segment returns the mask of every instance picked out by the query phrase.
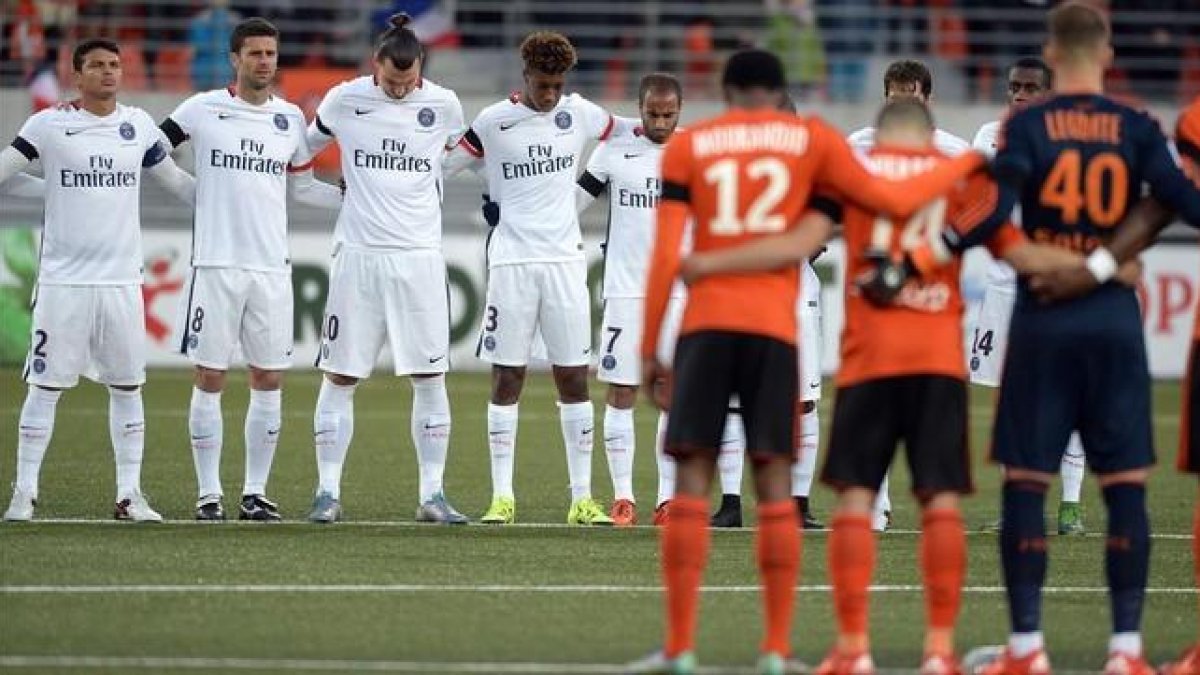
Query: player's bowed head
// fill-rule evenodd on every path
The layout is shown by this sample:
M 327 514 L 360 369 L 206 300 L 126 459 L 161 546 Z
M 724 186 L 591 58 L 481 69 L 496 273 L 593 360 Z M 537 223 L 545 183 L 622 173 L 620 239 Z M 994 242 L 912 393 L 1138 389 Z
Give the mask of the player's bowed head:
M 682 89 L 677 77 L 667 73 L 652 73 L 643 77 L 639 86 L 639 111 L 643 130 L 646 137 L 653 142 L 660 144 L 665 143 L 675 131 L 680 117 L 682 102 Z
M 748 49 L 737 52 L 730 57 L 723 72 L 722 83 L 723 94 L 728 106 L 740 108 L 757 109 L 767 108 L 776 109 L 780 108 L 786 96 L 786 80 L 781 62 L 776 56 L 768 51 L 759 49 Z
M 527 36 L 520 46 L 520 53 L 523 64 L 524 89 L 521 94 L 522 102 L 538 112 L 548 112 L 557 105 L 565 87 L 566 75 L 577 63 L 577 55 L 574 47 L 566 37 L 559 33 L 551 31 L 537 31 Z
M 377 40 L 373 56 L 374 72 L 378 86 L 389 98 L 402 99 L 419 86 L 421 81 L 424 58 L 424 50 L 421 42 L 409 26 L 412 18 L 406 13 L 400 12 L 388 18 L 389 27 Z

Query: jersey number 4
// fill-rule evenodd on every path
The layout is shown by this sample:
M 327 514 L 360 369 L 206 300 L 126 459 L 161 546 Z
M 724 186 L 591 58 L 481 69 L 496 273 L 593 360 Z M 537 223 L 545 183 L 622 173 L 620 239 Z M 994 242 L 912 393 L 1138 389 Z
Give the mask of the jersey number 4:
M 1040 193 L 1040 201 L 1044 206 L 1059 209 L 1063 223 L 1069 225 L 1077 224 L 1083 211 L 1095 226 L 1108 227 L 1115 225 L 1125 212 L 1128 196 L 1128 169 L 1122 157 L 1112 152 L 1102 152 L 1089 159 L 1085 167 L 1080 151 L 1076 149 L 1068 149 L 1060 154 L 1045 180 Z M 1107 182 L 1108 187 L 1107 194 L 1104 187 Z
M 712 234 L 722 236 L 736 236 L 746 233 L 772 233 L 784 230 L 788 224 L 783 215 L 773 212 L 790 190 L 791 174 L 786 164 L 777 158 L 765 157 L 750 162 L 746 167 L 746 176 L 753 180 L 766 179 L 766 186 L 749 204 L 743 217 L 739 217 L 738 210 L 741 200 L 739 173 L 740 163 L 734 159 L 725 159 L 714 163 L 705 170 L 704 177 L 707 183 L 716 187 L 716 216 L 708 223 Z

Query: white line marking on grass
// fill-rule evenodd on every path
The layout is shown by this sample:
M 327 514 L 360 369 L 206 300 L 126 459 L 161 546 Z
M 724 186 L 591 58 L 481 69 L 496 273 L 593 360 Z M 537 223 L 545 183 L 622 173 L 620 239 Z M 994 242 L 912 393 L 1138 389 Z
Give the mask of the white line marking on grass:
M 172 519 L 157 523 L 134 523 L 109 519 L 77 518 L 36 518 L 28 523 L 0 523 L 0 533 L 7 528 L 27 527 L 32 524 L 67 525 L 98 525 L 138 529 L 147 528 L 152 529 L 161 525 L 212 528 L 247 528 L 304 527 L 319 531 L 360 527 L 369 528 L 434 529 L 458 530 L 465 526 L 449 526 L 411 521 L 345 521 L 334 524 L 315 524 L 305 521 L 297 520 L 269 523 L 234 520 L 218 523 L 188 519 Z M 466 528 L 499 531 L 514 529 L 535 529 L 584 531 L 657 530 L 657 525 L 638 525 L 620 528 L 587 527 L 560 523 L 516 523 L 504 525 L 488 525 L 480 523 L 469 523 Z M 1164 533 L 1156 532 L 1151 534 L 1152 539 L 1189 541 L 1193 538 L 1191 533 Z M 710 529 L 719 536 L 741 533 L 745 534 L 754 532 L 754 527 Z M 882 535 L 920 535 L 921 530 L 892 528 Z M 972 536 L 997 537 L 996 532 L 973 529 L 968 529 L 966 535 Z M 1071 539 L 1104 538 L 1105 533 L 1091 532 L 1083 535 L 1071 535 Z M 830 529 L 805 532 L 804 537 L 829 535 Z
M 258 658 L 62 656 L 0 655 L 0 668 L 104 669 L 254 671 L 264 670 L 280 671 L 443 673 L 494 673 L 498 674 L 527 673 L 531 674 L 554 673 L 564 675 L 626 673 L 628 666 L 620 664 L 501 662 L 459 662 Z M 739 675 L 757 672 L 752 667 L 725 666 L 699 666 L 697 673 Z M 880 668 L 878 672 L 884 675 L 915 672 L 909 669 Z M 1059 675 L 1082 675 L 1089 672 L 1055 669 Z
M 296 594 L 314 593 L 323 594 L 389 593 L 396 594 L 443 593 L 490 594 L 525 593 L 540 594 L 600 593 L 615 594 L 656 594 L 664 592 L 664 587 L 647 585 L 520 585 L 498 584 L 119 584 L 96 585 L 0 585 L 0 594 L 29 595 L 125 594 L 133 593 L 152 594 L 225 594 L 229 593 Z M 1095 586 L 1044 587 L 1046 594 L 1108 594 L 1107 587 Z M 923 593 L 923 586 L 918 584 L 883 584 L 870 586 L 869 591 L 879 593 Z M 761 588 L 757 585 L 701 586 L 702 593 L 758 593 Z M 1158 587 L 1146 589 L 1148 594 L 1169 595 L 1197 595 L 1197 589 L 1189 587 Z M 965 594 L 996 594 L 1005 592 L 1004 586 L 967 586 L 962 589 Z M 802 593 L 820 593 L 832 591 L 830 584 L 797 585 L 796 591 Z

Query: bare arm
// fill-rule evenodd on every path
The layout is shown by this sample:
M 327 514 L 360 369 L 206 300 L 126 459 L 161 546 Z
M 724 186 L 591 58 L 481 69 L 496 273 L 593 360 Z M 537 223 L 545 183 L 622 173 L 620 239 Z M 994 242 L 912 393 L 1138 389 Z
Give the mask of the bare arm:
M 340 209 L 342 202 L 342 192 L 338 187 L 331 184 L 316 180 L 311 169 L 306 169 L 298 172 L 289 173 L 287 181 L 289 195 L 301 204 L 334 210 Z
M 821 250 L 832 232 L 835 222 L 826 214 L 819 211 L 808 211 L 797 226 L 783 233 L 757 239 L 732 248 L 689 255 L 682 263 L 680 277 L 688 284 L 705 277 L 717 274 L 740 273 L 768 271 L 796 265 L 808 259 Z

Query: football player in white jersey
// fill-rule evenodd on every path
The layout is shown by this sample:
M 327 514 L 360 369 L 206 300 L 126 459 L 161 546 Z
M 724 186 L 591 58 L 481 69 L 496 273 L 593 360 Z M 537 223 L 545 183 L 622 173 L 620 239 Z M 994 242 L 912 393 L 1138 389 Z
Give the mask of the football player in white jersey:
M 293 335 L 293 304 L 287 238 L 287 198 L 289 193 L 300 202 L 335 209 L 342 203 L 338 188 L 313 180 L 302 110 L 270 93 L 277 69 L 279 32 L 272 24 L 258 17 L 241 21 L 232 32 L 230 50 L 237 83 L 229 88 L 199 93 L 184 101 L 159 127 L 174 148 L 190 139 L 195 149 L 196 202 L 191 269 L 181 318 L 180 348 L 195 365 L 195 379 L 189 411 L 189 429 L 199 496 L 195 515 L 200 521 L 225 519 L 219 473 L 223 431 L 220 400 L 226 374 L 238 345 L 249 367 L 250 400 L 245 423 L 246 464 L 239 518 L 249 520 L 280 520 L 277 506 L 265 497 L 266 485 L 280 431 L 282 371 L 290 366 Z
M 104 38 L 81 41 L 73 53 L 73 69 L 80 100 L 38 112 L 27 120 L 10 146 L 0 152 L 0 185 L 18 184 L 18 194 L 27 194 L 41 182 L 27 177 L 14 181 L 23 167 L 40 157 L 44 171 L 45 218 L 32 321 L 32 340 L 25 371 L 28 392 L 20 414 L 16 482 L 5 520 L 29 520 L 34 516 L 41 465 L 52 435 L 57 403 L 64 389 L 75 387 L 81 374 L 109 387 L 109 428 L 116 464 L 117 497 L 114 515 L 118 520 L 161 521 L 141 493 L 140 477 L 145 435 L 141 386 L 145 380 L 145 343 L 139 201 L 143 171 L 184 201 L 194 200 L 193 179 L 174 164 L 160 142 L 156 126 L 145 110 L 117 103 L 122 71 L 118 44 Z
M 884 94 L 885 102 L 901 97 L 915 97 L 928 106 L 932 95 L 933 85 L 931 73 L 922 62 L 910 60 L 899 60 L 890 64 L 884 73 Z M 891 524 L 891 506 L 888 479 L 886 475 L 878 491 L 872 527 L 877 532 L 885 531 Z M 934 146 L 945 155 L 953 157 L 972 149 L 964 139 L 941 129 L 935 129 Z M 875 146 L 875 127 L 865 127 L 854 132 L 847 137 L 848 144 L 864 153 Z
M 803 529 L 823 529 L 824 525 L 812 512 L 809 500 L 819 448 L 820 424 L 818 406 L 822 391 L 822 379 L 820 350 L 822 337 L 820 300 L 821 283 L 812 265 L 815 257 L 801 265 L 801 291 L 797 300 L 797 313 L 799 356 L 799 393 L 796 412 L 795 460 L 792 466 L 792 494 L 797 507 L 797 516 Z M 727 422 L 718 457 L 718 470 L 723 500 L 709 522 L 715 527 L 742 527 L 741 490 L 744 468 L 745 442 L 740 415 L 732 414 Z M 787 95 L 780 108 L 793 113 L 797 112 L 794 100 Z
M 333 522 L 340 518 L 340 481 L 354 422 L 353 397 L 358 382 L 371 374 L 385 339 L 390 345 L 396 375 L 412 375 L 413 397 L 410 430 L 418 461 L 420 483 L 417 521 L 462 524 L 469 520 L 450 505 L 443 493 L 443 479 L 451 426 L 451 411 L 445 383 L 449 345 L 449 313 L 445 262 L 442 253 L 442 168 L 445 151 L 456 144 L 466 124 L 457 94 L 422 77 L 423 54 L 420 41 L 409 27 L 408 14 L 397 14 L 377 42 L 373 56 L 374 73 L 335 86 L 327 93 L 307 131 L 314 154 L 337 138 L 347 193 L 335 228 L 333 262 L 317 365 L 325 372 L 313 419 L 319 482 L 310 521 Z
M 614 488 L 614 501 L 610 514 L 616 526 L 628 526 L 638 523 L 632 479 L 636 443 L 634 412 L 640 378 L 641 325 L 648 260 L 653 243 L 654 215 L 660 189 L 660 164 L 663 147 L 678 125 L 683 93 L 679 82 L 672 74 L 656 73 L 643 77 L 639 85 L 640 126 L 632 132 L 600 143 L 589 159 L 586 169 L 577 182 L 577 207 L 581 213 L 607 190 L 609 211 L 604 251 L 603 299 L 604 303 L 599 360 L 598 379 L 608 384 L 603 428 L 606 453 Z M 661 489 L 663 480 L 672 476 L 673 459 L 657 451 L 660 485 L 658 505 L 671 495 Z M 684 298 L 683 285 L 677 285 L 674 301 Z M 659 414 L 659 429 L 665 429 L 664 414 Z
M 971 382 L 994 388 L 998 386 L 1006 350 L 1009 324 L 1016 295 L 1016 275 L 1010 266 L 999 260 L 993 260 L 988 269 L 984 299 L 978 311 L 970 345 L 969 368 Z M 1071 434 L 1060 465 L 1062 493 L 1058 511 L 1058 533 L 1063 534 L 1085 534 L 1080 501 L 1086 459 L 1078 432 Z M 1050 92 L 1052 83 L 1052 71 L 1044 61 L 1035 57 L 1024 57 L 1010 65 L 1007 77 L 1007 97 L 1010 111 Z M 982 125 L 974 137 L 973 147 L 990 157 L 995 156 L 997 139 L 1002 122 L 994 121 Z
M 466 166 L 484 166 L 491 196 L 500 206 L 499 222 L 489 235 L 487 251 L 489 274 L 478 354 L 493 365 L 493 381 L 487 416 L 494 500 L 480 521 L 497 525 L 515 520 L 515 500 L 512 482 L 518 419 L 518 404 L 535 331 L 541 329 L 558 391 L 561 429 L 566 450 L 571 496 L 568 523 L 586 525 L 611 525 L 613 521 L 590 495 L 594 415 L 588 392 L 587 371 L 591 356 L 590 300 L 585 259 L 575 203 L 575 182 L 584 147 L 591 141 L 608 139 L 616 123 L 608 112 L 577 94 L 563 94 L 566 74 L 577 62 L 572 44 L 559 33 L 545 31 L 529 34 L 520 46 L 524 79 L 523 90 L 481 111 L 448 159 L 448 173 Z

